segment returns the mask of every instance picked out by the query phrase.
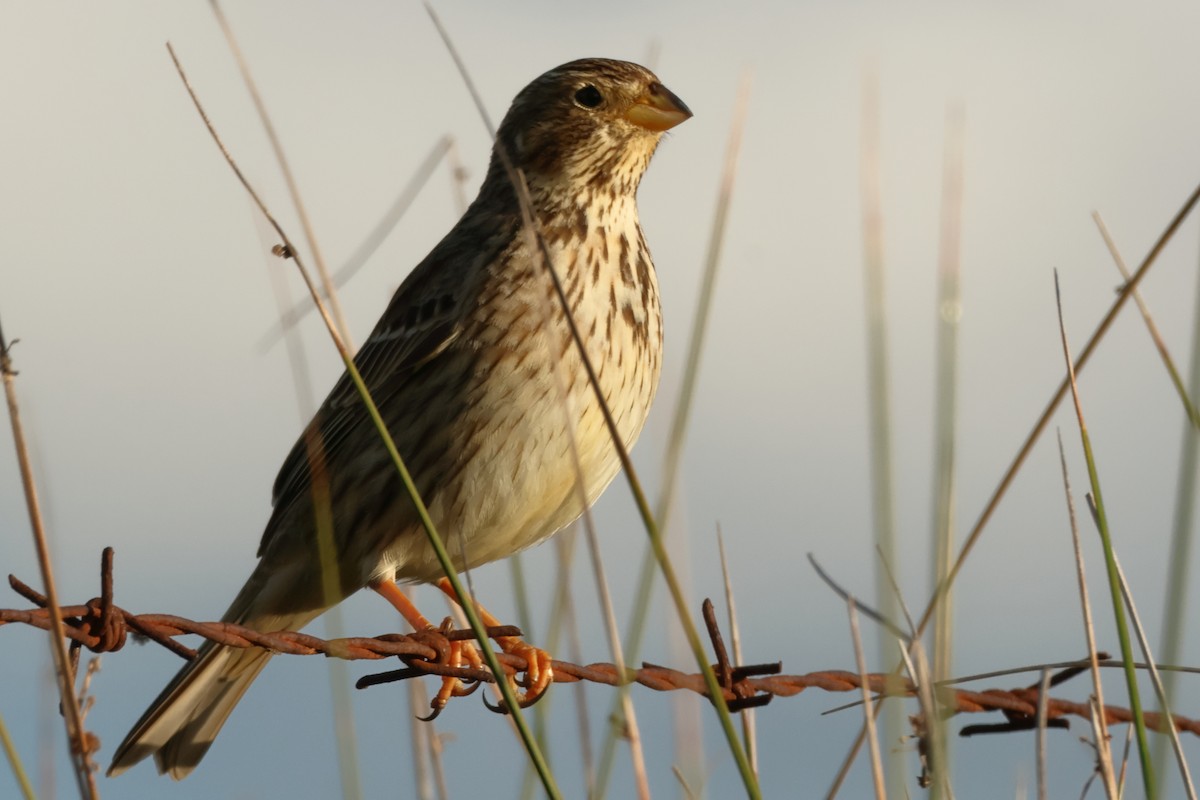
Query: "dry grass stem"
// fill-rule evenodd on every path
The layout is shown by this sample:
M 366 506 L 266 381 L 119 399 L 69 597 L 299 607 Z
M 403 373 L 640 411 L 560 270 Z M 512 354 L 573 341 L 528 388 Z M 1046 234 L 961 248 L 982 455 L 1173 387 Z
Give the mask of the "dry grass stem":
M 1181 400 L 1185 408 L 1185 412 L 1195 428 L 1200 429 L 1200 415 L 1190 399 L 1187 389 L 1171 356 L 1166 344 L 1140 291 L 1135 288 L 1132 293 L 1147 329 Z M 1128 282 L 1131 278 L 1131 274 L 1108 228 L 1099 211 L 1093 211 L 1092 216 L 1122 278 Z
M 322 617 L 330 638 L 338 638 L 344 635 L 342 612 L 335 599 L 340 596 L 333 539 L 333 523 L 323 442 L 314 432 L 306 429 L 304 434 L 308 455 L 321 565 L 321 578 L 327 600 L 334 604 Z M 331 693 L 335 747 L 343 798 L 351 800 L 363 797 L 361 783 L 349 670 L 343 662 L 335 661 L 330 664 L 328 679 Z M 308 219 L 286 157 L 281 148 L 259 92 L 223 11 L 215 0 L 209 1 L 237 64 L 284 174 L 301 218 L 307 226 Z M 286 349 L 292 374 L 299 419 L 302 425 L 313 417 L 316 411 L 307 360 L 302 340 L 293 335 L 286 335 Z M 280 320 L 279 329 L 286 334 L 292 331 L 284 324 L 289 302 L 287 287 L 274 263 L 267 263 L 267 272 L 273 288 Z M 256 227 L 265 246 L 263 253 L 270 252 L 270 234 L 265 232 L 261 219 L 256 216 Z M 318 259 L 318 267 L 327 284 L 326 292 L 332 291 L 322 260 Z M 318 254 L 313 232 L 306 228 L 314 254 Z M 339 317 L 343 335 L 347 333 L 345 321 Z M 340 307 L 334 302 L 335 315 L 340 315 Z
M 1173 724 L 1167 697 L 1159 671 L 1155 662 L 1135 605 L 1133 597 L 1118 557 L 1114 553 L 1114 560 L 1124 601 L 1129 612 L 1132 626 L 1139 642 L 1152 684 L 1155 689 L 1161 708 L 1161 713 L 1166 718 L 1165 733 L 1170 739 L 1186 794 L 1189 800 L 1196 800 L 1196 793 L 1176 726 Z
M 688 783 L 681 769 L 676 765 L 672 765 L 672 773 L 679 783 L 684 796 L 688 800 L 698 800 L 699 796 Z
M 966 538 L 947 576 L 929 602 L 918 626 L 918 631 L 923 632 L 934 612 L 941 596 L 952 584 L 1038 439 L 1069 389 L 1069 381 L 1065 377 L 1053 394 L 1003 475 Z M 1196 186 L 1158 238 L 1133 275 L 1125 284 L 1075 360 L 1073 366 L 1074 373 L 1081 372 L 1133 292 L 1200 200 L 1200 186 Z
M 12 363 L 10 346 L 0 329 L 0 377 L 3 381 L 16 455 L 38 563 L 50 614 L 50 646 L 67 734 L 71 747 L 73 770 L 81 797 L 93 799 L 99 796 L 89 757 L 94 750 L 83 724 L 83 714 L 78 704 L 74 688 L 74 674 L 66 647 L 63 621 L 60 612 L 54 575 L 40 503 L 20 414 L 15 384 L 16 371 Z
M 1125 741 L 1123 749 L 1121 764 L 1119 773 L 1118 788 L 1121 797 L 1125 798 L 1126 783 L 1130 752 L 1133 740 L 1134 728 L 1131 726 L 1125 730 Z
M 225 38 L 260 119 L 284 179 L 322 283 L 324 298 L 329 302 L 339 334 L 350 350 L 354 350 L 341 306 L 312 224 L 289 162 L 243 54 L 218 0 L 210 0 L 210 5 Z
M 1102 708 L 1104 704 L 1103 686 L 1095 640 L 1095 634 L 1077 520 L 1061 432 L 1056 430 L 1060 461 L 1072 540 L 1085 636 L 1087 644 L 1089 664 L 1093 687 L 1093 697 L 1097 705 Z M 1092 721 L 1100 771 L 1108 800 L 1117 800 L 1117 791 L 1110 746 L 1111 739 L 1104 714 L 1092 714 Z
M 927 741 L 925 748 L 928 784 L 933 798 L 946 798 L 953 800 L 954 794 L 951 787 L 949 765 L 942 756 L 947 752 L 945 744 L 941 739 L 945 732 L 945 726 L 937 723 L 944 715 L 941 702 L 933 682 L 925 648 L 920 639 L 915 639 L 907 649 L 901 647 L 910 676 L 916 687 L 924 725 L 923 735 Z
M 387 210 L 340 267 L 332 274 L 332 283 L 335 289 L 342 289 L 371 258 L 399 223 L 424 188 L 443 159 L 448 159 L 451 153 L 456 152 L 453 138 L 447 135 L 440 138 L 434 145 Z M 293 327 L 315 309 L 311 302 L 299 302 L 289 307 L 281 315 L 280 322 L 271 328 L 260 340 L 259 348 L 264 351 L 272 347 L 285 331 Z M 465 200 L 461 208 L 465 212 Z M 462 194 L 460 188 L 456 196 Z M 457 187 L 461 182 L 455 181 Z
M 740 626 L 738 620 L 733 585 L 721 529 L 718 524 L 717 529 L 717 539 L 728 618 L 733 659 L 734 664 L 745 664 L 743 652 Z M 758 774 L 758 755 L 755 710 L 750 707 L 741 712 L 743 735 L 749 760 L 756 775 Z
M 907 628 L 907 635 L 897 633 L 903 641 L 907 643 L 915 637 L 915 625 L 908 605 L 904 597 L 891 566 L 884 558 L 882 550 L 877 545 L 876 552 L 878 557 L 889 587 L 904 618 Z M 893 631 L 898 632 L 899 628 L 893 625 Z
M 960 290 L 962 213 L 963 209 L 964 111 L 960 104 L 951 104 L 946 115 L 938 274 L 937 327 L 934 427 L 934 452 L 932 512 L 932 592 L 947 576 L 954 553 L 954 531 L 956 520 L 956 438 L 958 349 L 959 323 L 962 313 Z M 953 640 L 953 593 L 949 589 L 938 607 L 934 622 L 932 679 L 936 684 L 952 675 Z M 950 747 L 946 720 L 939 716 L 927 723 L 939 728 L 935 741 L 945 748 Z M 935 755 L 935 762 L 949 765 L 949 753 L 943 750 Z
M 1155 798 L 1155 776 L 1149 751 L 1149 747 L 1123 602 L 1120 596 L 1115 551 L 1105 515 L 1100 486 L 1098 470 L 1084 416 L 1063 317 L 1062 298 L 1057 271 L 1055 271 L 1055 294 L 1061 343 L 1078 427 L 1092 492 L 1095 498 L 1093 511 L 1105 558 L 1106 569 L 1112 603 L 1113 615 L 1120 646 L 1130 707 L 1133 712 L 1143 784 L 1148 797 Z
M 568 550 L 572 548 L 577 536 L 570 535 L 556 538 L 556 550 L 559 554 L 558 569 L 561 581 L 563 613 L 559 614 L 556 606 L 554 615 L 566 620 L 568 639 L 568 651 L 574 661 L 582 661 L 584 656 L 579 619 L 569 579 L 571 560 Z M 589 793 L 595 786 L 595 772 L 591 717 L 587 700 L 587 693 L 583 686 L 577 686 L 574 695 L 576 706 L 576 719 L 578 734 L 578 748 L 583 769 L 584 785 Z M 640 753 L 640 737 L 637 746 Z
M 1192 555 L 1195 535 L 1195 515 L 1198 466 L 1200 462 L 1200 433 L 1188 419 L 1181 430 L 1181 449 L 1177 474 L 1171 538 L 1167 556 L 1167 578 L 1163 596 L 1174 600 L 1164 604 L 1159 636 L 1161 661 L 1172 663 L 1178 662 L 1186 639 L 1184 631 L 1190 605 L 1182 600 L 1190 595 Z M 1200 293 L 1193 298 L 1191 349 L 1188 383 L 1190 397 L 1200 396 Z M 1166 742 L 1159 738 L 1155 748 L 1155 763 L 1161 765 L 1166 759 Z M 1168 673 L 1165 683 L 1167 697 L 1174 697 L 1178 675 Z M 1200 291 L 1198 280 L 1194 292 Z
M 418 800 L 435 800 L 435 790 L 444 786 L 435 783 L 435 773 L 440 771 L 440 749 L 434 747 L 433 740 L 438 736 L 434 720 L 422 721 L 419 717 L 422 712 L 416 710 L 428 708 L 429 698 L 422 681 L 408 681 L 406 688 L 406 696 L 409 712 L 408 716 L 412 758 L 414 787 Z M 441 800 L 446 800 L 443 792 L 436 796 Z
M 14 778 L 21 793 L 23 800 L 36 800 L 32 784 L 25 769 L 7 728 L 2 716 L 0 716 L 0 745 L 3 749 Z
M 333 722 L 338 763 L 344 798 L 361 798 L 362 794 L 353 709 L 350 688 L 352 683 L 346 664 L 335 660 L 331 665 L 328 677 L 333 704 Z M 316 512 L 320 551 L 323 557 L 322 576 L 326 597 L 336 597 L 335 570 L 327 568 L 333 558 L 332 523 L 328 489 L 328 477 L 324 462 L 324 449 L 320 440 L 306 431 L 305 437 L 313 483 L 313 506 Z M 303 341 L 292 329 L 281 325 L 297 408 L 299 422 L 303 424 L 316 413 L 308 361 Z M 288 285 L 281 272 L 272 261 L 266 261 L 266 270 L 272 289 L 280 319 L 286 315 L 290 301 Z M 338 638 L 344 635 L 344 626 L 340 607 L 335 605 L 328 610 L 323 618 L 329 638 Z M 263 246 L 263 254 L 269 253 L 273 242 L 272 232 L 260 214 L 254 214 L 255 226 Z M 421 713 L 419 709 L 411 709 L 414 714 Z
M 1036 764 L 1037 772 L 1037 790 L 1039 800 L 1047 800 L 1047 741 L 1048 703 L 1051 674 L 1049 669 L 1043 669 L 1041 675 L 1037 712 Z
M 895 532 L 895 499 L 891 416 L 883 213 L 882 208 L 880 95 L 878 70 L 873 64 L 864 74 L 861 91 L 859 163 L 863 234 L 864 305 L 866 322 L 870 483 L 874 539 L 887 564 L 896 565 Z M 880 614 L 889 619 L 894 616 L 895 607 L 880 565 L 875 566 L 875 599 Z M 904 765 L 890 750 L 888 756 L 889 787 L 894 795 L 902 789 Z M 885 712 L 884 727 L 889 741 L 902 735 L 902 714 L 894 706 Z M 890 634 L 880 628 L 877 641 L 879 652 L 887 652 Z
M 868 673 L 863 649 L 855 599 L 851 596 L 847 601 L 851 632 L 857 666 L 860 676 L 864 676 L 861 690 L 864 709 L 864 721 L 867 731 L 875 796 L 878 800 L 884 800 L 887 796 L 885 787 L 882 761 L 875 720 L 875 712 L 870 689 L 865 677 Z

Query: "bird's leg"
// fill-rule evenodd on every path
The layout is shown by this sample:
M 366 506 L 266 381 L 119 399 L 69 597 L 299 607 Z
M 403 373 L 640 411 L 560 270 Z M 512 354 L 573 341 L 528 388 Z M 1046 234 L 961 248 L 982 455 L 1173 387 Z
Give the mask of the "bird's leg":
M 391 579 L 381 580 L 370 583 L 369 587 L 390 603 L 399 612 L 415 631 L 438 630 L 416 607 L 400 587 Z M 440 689 L 431 701 L 432 714 L 431 718 L 439 714 L 453 696 L 464 696 L 473 692 L 477 685 L 469 686 L 457 677 L 444 677 Z M 451 641 L 448 665 L 454 667 L 462 666 L 464 658 L 476 667 L 479 657 L 470 641 Z
M 493 638 L 504 652 L 524 659 L 526 663 L 526 677 L 522 684 L 525 690 L 518 698 L 520 707 L 527 707 L 540 699 L 553 680 L 552 658 L 548 652 L 527 643 L 518 636 L 499 636 Z M 499 627 L 501 623 L 479 603 L 474 603 L 483 624 L 487 628 Z M 443 578 L 435 585 L 453 601 L 462 606 L 462 602 L 447 579 Z M 479 654 L 473 653 L 476 659 Z

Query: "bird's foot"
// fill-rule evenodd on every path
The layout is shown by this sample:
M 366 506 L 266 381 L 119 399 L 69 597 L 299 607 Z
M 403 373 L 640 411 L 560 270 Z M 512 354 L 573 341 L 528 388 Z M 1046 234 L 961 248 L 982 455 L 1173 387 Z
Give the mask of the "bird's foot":
M 526 666 L 520 679 L 514 676 L 509 679 L 517 697 L 518 705 L 523 708 L 530 706 L 539 700 L 553 681 L 554 675 L 551 655 L 546 651 L 529 644 L 518 636 L 496 636 L 495 641 L 505 653 L 525 660 Z M 501 622 L 477 602 L 475 607 L 485 628 L 501 627 Z M 437 587 L 453 600 L 459 602 L 455 593 L 447 578 L 437 582 Z M 475 660 L 472 664 L 486 669 L 486 665 L 472 642 L 471 649 Z M 504 712 L 506 707 L 502 704 L 493 709 Z
M 450 668 L 456 669 L 465 665 L 486 670 L 473 643 L 468 640 L 447 640 L 444 635 L 454 628 L 451 618 L 446 618 L 440 630 L 431 626 L 425 630 L 436 633 L 448 644 L 448 650 L 439 662 Z M 453 697 L 465 697 L 475 692 L 481 684 L 477 681 L 467 680 L 454 676 L 445 676 L 438 691 L 430 701 L 431 713 L 422 720 L 431 721 L 439 715 Z
M 526 663 L 523 679 L 511 679 L 515 691 L 519 686 L 523 691 L 516 691 L 518 705 L 523 708 L 533 705 L 543 696 L 554 678 L 554 673 L 551 655 L 546 651 L 529 644 L 518 637 L 500 637 L 496 640 L 505 653 L 524 659 Z
M 393 581 L 387 580 L 371 584 L 371 588 L 385 598 L 398 610 L 420 635 L 426 632 L 433 634 L 430 643 L 440 652 L 438 664 L 451 669 L 458 669 L 465 666 L 478 670 L 489 671 L 475 641 L 447 637 L 453 629 L 452 621 L 448 617 L 440 628 L 433 626 L 413 605 L 411 601 Z M 502 651 L 525 661 L 524 671 L 508 679 L 517 697 L 518 705 L 523 708 L 538 702 L 554 679 L 552 659 L 548 652 L 527 643 L 518 636 L 508 635 L 493 637 Z M 431 715 L 425 719 L 435 719 L 452 698 L 469 695 L 478 688 L 478 682 L 448 675 L 443 677 L 441 686 L 431 702 Z M 479 604 L 475 604 L 484 626 L 490 629 L 502 627 L 497 619 Z M 436 586 L 457 603 L 458 599 L 449 581 L 443 578 Z M 492 708 L 502 712 L 508 711 L 502 704 Z

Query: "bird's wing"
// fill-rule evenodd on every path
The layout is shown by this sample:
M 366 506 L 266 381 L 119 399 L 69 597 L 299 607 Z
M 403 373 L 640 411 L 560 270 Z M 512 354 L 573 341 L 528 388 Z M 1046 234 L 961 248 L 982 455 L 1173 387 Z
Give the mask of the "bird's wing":
M 379 392 L 393 392 L 402 385 L 405 377 L 445 352 L 462 332 L 463 308 L 473 289 L 467 278 L 480 272 L 473 266 L 498 259 L 511 241 L 511 236 L 495 236 L 485 242 L 451 233 L 418 265 L 398 289 L 372 333 L 355 356 L 355 364 L 376 402 L 382 402 Z M 345 464 L 347 441 L 362 441 L 350 435 L 357 426 L 372 424 L 358 391 L 348 373 L 343 374 L 284 461 L 273 488 L 274 513 L 265 530 L 259 549 L 260 556 L 266 551 L 286 508 L 309 493 L 311 472 L 306 439 L 315 433 L 323 448 L 325 464 L 332 466 Z

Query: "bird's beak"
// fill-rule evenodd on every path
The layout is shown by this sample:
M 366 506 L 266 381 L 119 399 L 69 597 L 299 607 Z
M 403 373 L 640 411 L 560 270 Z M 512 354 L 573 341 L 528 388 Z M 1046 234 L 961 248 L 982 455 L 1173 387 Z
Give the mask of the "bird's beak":
M 635 100 L 626 113 L 626 119 L 632 123 L 648 130 L 656 132 L 666 131 L 685 121 L 693 115 L 684 102 L 660 83 L 655 82 L 650 85 L 644 94 Z

